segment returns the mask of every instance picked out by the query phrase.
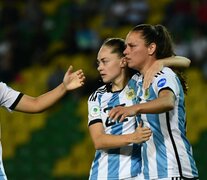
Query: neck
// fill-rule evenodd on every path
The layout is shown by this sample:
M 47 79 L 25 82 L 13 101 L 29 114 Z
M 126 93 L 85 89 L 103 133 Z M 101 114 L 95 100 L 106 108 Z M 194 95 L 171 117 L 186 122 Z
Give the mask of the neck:
M 152 65 L 154 62 L 155 61 L 157 60 L 154 59 L 149 59 L 151 60 L 147 61 L 144 65 L 139 71 L 141 74 L 145 75 L 148 70 Z
M 126 85 L 128 82 L 130 78 L 128 77 L 122 76 L 124 77 L 121 77 L 112 83 L 112 92 L 119 91 L 123 89 Z

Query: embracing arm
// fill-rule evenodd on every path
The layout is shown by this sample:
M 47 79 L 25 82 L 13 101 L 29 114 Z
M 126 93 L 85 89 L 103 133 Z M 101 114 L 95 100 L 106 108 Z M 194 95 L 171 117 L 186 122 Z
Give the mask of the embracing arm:
M 180 69 L 188 68 L 189 67 L 191 62 L 190 59 L 187 58 L 182 56 L 172 56 L 170 57 L 156 60 L 147 71 L 144 77 L 144 82 L 143 86 L 145 90 L 146 89 L 149 88 L 150 84 L 151 84 L 153 79 L 155 75 L 163 69 L 163 67 L 168 67 Z
M 119 106 L 112 109 L 109 113 L 109 117 L 116 120 L 117 119 L 120 117 L 120 121 L 123 121 L 126 117 L 131 116 L 133 116 L 139 114 L 156 114 L 166 112 L 172 110 L 174 107 L 175 97 L 173 92 L 169 90 L 162 90 L 161 92 L 160 90 L 159 96 L 157 99 L 144 103 L 137 104 L 132 106 L 126 107 Z
M 37 113 L 41 112 L 45 110 L 54 104 L 59 100 L 69 91 L 80 87 L 83 86 L 85 77 L 82 71 L 83 70 L 77 70 L 76 72 L 72 72 L 72 66 L 70 66 L 67 72 L 66 72 L 62 83 L 52 90 L 48 92 L 37 97 L 27 96 L 29 95 L 23 95 L 23 96 L 17 105 L 14 110 L 17 111 L 25 112 L 30 113 Z
M 169 90 L 163 90 L 159 93 L 159 97 L 157 99 L 144 103 L 142 103 L 135 105 L 136 114 L 141 114 L 145 113 L 156 114 L 166 112 L 172 110 L 174 107 L 175 97 L 173 92 Z
M 144 141 L 147 141 L 151 135 L 151 131 L 148 127 L 142 128 L 141 125 L 138 127 L 134 133 L 121 135 L 114 135 L 106 134 L 104 131 L 104 129 L 102 123 L 96 123 L 90 126 L 89 127 L 89 131 L 93 142 L 95 147 L 95 149 L 100 149 L 117 148 L 121 147 L 126 146 L 132 143 L 140 143 Z
M 158 60 L 163 64 L 163 66 L 167 67 L 178 68 L 187 68 L 189 67 L 191 62 L 190 59 L 187 58 L 182 56 L 174 56 L 170 57 Z

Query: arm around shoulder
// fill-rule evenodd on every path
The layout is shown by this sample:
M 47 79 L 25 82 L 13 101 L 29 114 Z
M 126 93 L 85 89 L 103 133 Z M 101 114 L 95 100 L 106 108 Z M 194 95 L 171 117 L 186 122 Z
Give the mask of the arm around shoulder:
M 163 64 L 163 66 L 168 67 L 183 69 L 184 68 L 188 68 L 190 66 L 191 60 L 186 57 L 180 56 L 172 56 L 167 58 L 161 59 L 161 61 Z

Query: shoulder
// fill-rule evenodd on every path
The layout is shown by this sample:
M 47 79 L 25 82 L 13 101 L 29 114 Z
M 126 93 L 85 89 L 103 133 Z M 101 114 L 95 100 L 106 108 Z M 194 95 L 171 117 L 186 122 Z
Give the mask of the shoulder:
M 142 79 L 142 77 L 141 73 L 137 72 L 138 73 L 134 74 L 130 80 L 135 80 L 136 81 L 140 79 L 141 77 Z
M 102 95 L 107 92 L 107 85 L 104 85 L 100 87 L 89 96 L 88 101 L 96 101 L 97 97 L 101 95 Z
M 173 70 L 167 67 L 163 68 L 163 70 L 156 74 L 154 80 L 152 84 L 153 88 L 160 89 L 164 88 L 169 87 L 172 89 L 176 84 L 176 75 L 173 71 Z
M 21 93 L 17 90 L 16 90 L 9 86 L 5 83 L 4 82 L 0 82 L 0 90 L 1 94 L 4 93 L 8 94 L 8 93 L 12 94 L 13 93 Z
M 171 74 L 175 74 L 173 70 L 172 69 L 168 67 L 164 67 L 162 71 L 165 73 Z
M 6 87 L 7 87 L 6 83 L 0 82 L 0 86 L 1 88 Z
M 174 71 L 171 69 L 167 67 L 164 67 L 163 70 L 162 70 L 155 75 L 154 78 L 155 81 L 160 78 L 165 77 L 174 77 L 176 75 Z
M 0 82 L 0 90 L 1 94 L 6 93 L 4 92 L 8 92 L 15 91 L 5 83 L 4 82 Z

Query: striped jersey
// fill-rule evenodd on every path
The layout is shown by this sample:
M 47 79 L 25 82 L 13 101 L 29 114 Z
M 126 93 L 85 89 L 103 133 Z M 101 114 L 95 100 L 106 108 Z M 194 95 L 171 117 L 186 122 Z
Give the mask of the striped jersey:
M 113 107 L 121 105 L 122 106 L 129 106 L 137 103 L 136 90 L 137 82 L 135 79 L 131 79 L 125 87 L 125 88 L 120 91 L 115 92 L 111 92 L 111 88 L 109 85 L 105 85 L 99 88 L 93 93 L 90 96 L 88 100 L 88 125 L 90 126 L 96 123 L 102 123 L 106 134 L 117 135 L 133 133 L 137 126 L 138 117 L 131 117 L 127 118 L 122 122 L 114 121 L 108 118 L 108 113 Z M 96 150 L 94 160 L 91 167 L 89 179 L 92 180 L 96 180 L 121 179 L 125 178 L 134 177 L 138 175 L 141 171 L 141 149 L 140 145 L 136 144 L 130 144 L 130 145 L 123 147 L 111 149 L 107 149 Z
M 23 94 L 17 91 L 16 91 L 9 87 L 4 83 L 0 82 L 0 106 L 7 108 L 7 110 L 11 111 L 12 110 L 13 110 L 21 98 Z M 5 180 L 7 179 L 4 169 L 2 159 L 2 147 L 0 142 L 0 180 Z
M 169 68 L 164 68 L 155 78 L 149 89 L 145 91 L 143 90 L 139 91 L 137 95 L 140 99 L 140 103 L 144 103 L 153 100 L 157 98 L 160 91 L 164 89 L 169 89 L 174 93 L 175 97 L 175 105 L 174 109 L 165 113 L 157 114 L 142 114 L 141 117 L 144 123 L 144 125 L 150 127 L 152 131 L 152 136 L 147 142 L 143 143 L 142 150 L 142 156 L 143 164 L 142 169 L 145 179 L 157 179 L 173 177 L 189 178 L 198 177 L 198 173 L 192 152 L 192 148 L 186 136 L 186 117 L 184 99 L 184 94 L 183 89 L 181 83 L 175 73 Z M 142 87 L 142 78 L 140 77 L 138 81 L 138 85 Z

